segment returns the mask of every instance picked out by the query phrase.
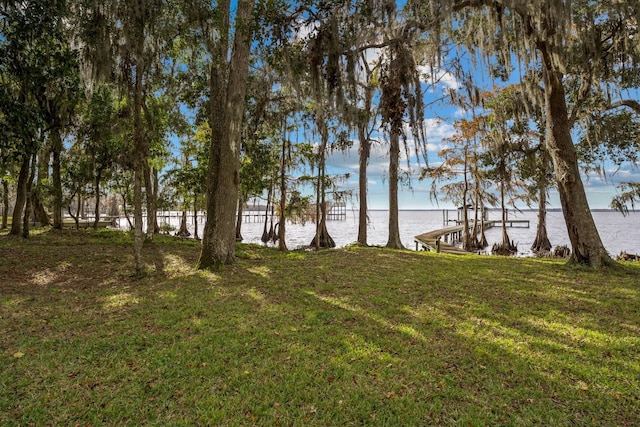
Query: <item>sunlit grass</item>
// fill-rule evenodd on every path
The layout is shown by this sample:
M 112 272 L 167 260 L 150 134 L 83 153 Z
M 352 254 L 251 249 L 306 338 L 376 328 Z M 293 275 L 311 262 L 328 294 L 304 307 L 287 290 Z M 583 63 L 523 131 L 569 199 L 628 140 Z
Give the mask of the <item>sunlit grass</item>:
M 140 303 L 140 299 L 134 296 L 129 293 L 120 293 L 120 294 L 109 296 L 104 299 L 104 307 L 109 308 L 122 307 Z
M 635 425 L 640 416 L 640 266 L 632 264 L 606 272 L 568 267 L 557 261 L 445 255 L 353 247 L 333 251 L 281 253 L 255 245 L 239 245 L 239 262 L 214 273 L 196 270 L 198 249 L 192 242 L 165 237 L 145 246 L 144 258 L 149 270 L 143 278 L 133 277 L 129 235 L 118 232 L 66 231 L 62 234 L 44 233 L 28 241 L 0 237 L 0 338 L 0 425 L 568 425 Z

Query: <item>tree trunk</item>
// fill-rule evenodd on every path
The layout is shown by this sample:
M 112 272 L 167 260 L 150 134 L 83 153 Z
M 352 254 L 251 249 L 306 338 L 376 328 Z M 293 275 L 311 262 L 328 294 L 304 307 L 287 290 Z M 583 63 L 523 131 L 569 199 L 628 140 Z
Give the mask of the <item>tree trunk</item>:
M 329 234 L 326 223 L 326 212 L 327 208 L 326 199 L 325 179 L 326 175 L 326 148 L 328 140 L 328 130 L 323 116 L 321 122 L 317 125 L 322 138 L 322 142 L 319 148 L 319 157 L 317 190 L 316 205 L 316 232 L 314 238 L 310 244 L 317 249 L 326 248 L 331 248 L 335 247 L 335 243 Z
M 35 216 L 39 224 L 46 226 L 50 225 L 50 220 L 40 196 L 38 185 L 34 185 L 32 189 L 31 194 L 31 202 Z
M 463 175 L 464 179 L 463 188 L 463 198 L 462 202 L 463 222 L 462 245 L 465 250 L 471 250 L 471 243 L 469 225 L 468 210 L 467 206 L 468 192 L 468 163 L 467 148 L 464 151 L 464 160 Z
M 198 221 L 198 200 L 197 193 L 194 193 L 193 209 L 194 209 L 193 215 L 194 227 L 194 238 L 199 240 Z
M 52 154 L 52 180 L 54 196 L 53 205 L 53 228 L 60 230 L 63 228 L 62 209 L 62 190 L 61 167 L 61 153 L 63 149 L 62 139 L 60 133 L 60 128 L 57 126 L 53 128 L 50 134 L 52 139 L 52 146 L 51 150 Z
M 70 203 L 67 207 L 67 211 L 68 213 L 74 221 L 75 222 L 76 230 L 79 230 L 79 218 L 76 211 L 76 215 L 73 214 L 71 210 L 71 206 Z
M 364 246 L 367 246 L 368 234 L 368 215 L 367 192 L 368 187 L 367 174 L 367 168 L 370 156 L 371 143 L 365 132 L 365 124 L 360 124 L 358 129 L 359 139 L 359 209 L 359 222 L 357 243 Z
M 94 183 L 95 189 L 94 198 L 95 196 L 95 207 L 94 224 L 93 226 L 94 230 L 98 228 L 100 217 L 100 189 L 101 173 L 99 170 L 96 174 Z
M 272 180 L 269 187 L 267 197 L 267 201 L 265 209 L 265 215 L 264 220 L 263 233 L 260 240 L 264 243 L 267 243 L 271 238 L 269 235 L 267 228 L 269 220 L 269 209 L 272 202 L 272 196 L 274 184 Z M 273 214 L 270 216 L 273 217 Z
M 153 235 L 159 233 L 159 227 L 157 223 L 156 207 L 157 191 L 157 176 L 154 171 L 153 177 L 149 163 L 146 158 L 144 162 L 145 186 L 147 214 L 147 218 L 146 239 L 150 241 L 153 240 Z
M 144 164 L 146 161 L 145 141 L 142 129 L 142 69 L 136 68 L 136 80 L 134 90 L 134 140 L 135 144 L 134 153 L 134 242 L 133 246 L 134 252 L 134 268 L 136 276 L 141 276 L 143 272 L 142 250 L 143 246 L 143 222 L 142 199 L 142 189 L 144 178 Z
M 517 246 L 511 244 L 507 231 L 506 223 L 508 218 L 508 212 L 505 205 L 505 199 L 506 193 L 505 188 L 507 184 L 505 182 L 506 170 L 504 158 L 501 158 L 499 165 L 501 179 L 500 186 L 501 215 L 502 235 L 502 240 L 501 244 L 494 244 L 492 250 L 493 254 L 510 256 L 517 252 Z
M 478 240 L 478 249 L 482 249 L 487 248 L 488 244 L 485 233 L 485 218 L 486 213 L 485 208 L 483 203 L 481 201 L 480 206 L 481 220 L 480 233 L 480 237 Z
M 131 220 L 127 207 L 126 199 L 126 195 L 122 194 L 123 204 L 123 212 L 127 221 L 130 230 L 135 228 Z M 78 213 L 80 208 L 80 204 L 78 204 Z
M 507 209 L 505 205 L 505 183 L 501 182 L 500 186 L 501 206 L 501 213 L 502 235 L 502 245 L 505 249 L 511 246 L 510 238 L 509 237 L 507 231 L 506 223 L 508 218 L 506 217 L 508 216 Z
M 286 183 L 286 163 L 288 143 L 286 132 L 286 117 L 283 129 L 283 146 L 281 156 L 281 165 L 280 188 L 280 212 L 277 237 L 278 236 L 279 251 L 288 251 L 286 244 L 286 219 L 285 215 L 286 209 L 286 192 L 287 188 Z
M 404 249 L 400 236 L 399 227 L 398 185 L 399 180 L 398 175 L 400 155 L 400 135 L 396 132 L 392 131 L 390 137 L 390 151 L 389 174 L 389 230 L 388 241 L 385 247 L 397 249 Z
M 9 198 L 9 190 L 8 181 L 1 179 L 3 190 L 3 204 L 2 223 L 1 228 L 6 229 L 8 225 Z
M 134 266 L 135 274 L 139 276 L 143 273 L 142 249 L 144 244 L 143 231 L 142 193 L 143 168 L 139 161 L 138 161 L 134 171 L 134 242 L 133 246 L 134 252 Z
M 546 186 L 542 181 L 539 186 L 538 214 L 538 218 L 536 236 L 531 248 L 532 251 L 537 254 L 547 253 L 551 251 L 552 246 L 548 238 L 546 225 L 547 203 L 546 195 L 547 191 Z
M 579 171 L 577 157 L 571 136 L 564 88 L 562 81 L 563 75 L 552 67 L 551 54 L 547 49 L 546 44 L 541 43 L 538 47 L 542 54 L 544 65 L 546 123 L 546 145 L 553 161 L 561 204 L 569 238 L 572 245 L 572 253 L 570 261 L 598 268 L 615 264 L 607 252 L 603 245 L 591 213 Z
M 243 207 L 245 202 L 244 198 L 240 199 L 239 198 L 237 211 L 236 228 L 236 241 L 240 243 L 243 239 L 241 232 L 243 216 Z
M 312 240 L 311 246 L 318 250 L 320 249 L 320 244 L 321 240 L 320 237 L 320 224 L 322 215 L 320 202 L 321 196 L 320 197 L 321 189 L 321 168 L 322 167 L 318 166 L 318 174 L 316 182 L 316 195 L 315 216 L 314 221 L 316 225 L 314 237 Z
M 364 246 L 368 246 L 368 203 L 367 196 L 368 190 L 367 169 L 371 152 L 371 145 L 370 132 L 367 131 L 370 124 L 370 118 L 375 87 L 370 83 L 372 79 L 373 74 L 368 65 L 366 58 L 363 53 L 363 61 L 365 64 L 367 85 L 364 89 L 364 118 L 360 118 L 358 125 L 359 151 L 359 194 L 360 198 L 359 205 L 359 225 L 357 243 Z
M 12 225 L 9 235 L 20 236 L 22 233 L 22 221 L 23 211 L 25 207 L 27 194 L 27 182 L 29 178 L 30 161 L 31 157 L 27 154 L 23 154 L 22 162 L 18 178 L 16 190 L 16 198 L 12 218 Z
M 179 229 L 176 233 L 176 236 L 185 237 L 185 238 L 190 236 L 190 232 L 188 231 L 187 222 L 187 213 L 186 204 L 182 204 L 185 206 L 183 206 L 181 222 Z
M 78 211 L 80 218 L 85 219 L 87 218 L 86 213 L 86 199 L 83 197 L 79 197 L 78 206 Z
M 31 166 L 28 180 L 26 186 L 26 191 L 24 215 L 23 220 L 22 237 L 26 239 L 29 237 L 30 231 L 30 220 L 32 212 L 32 205 L 31 201 L 32 199 L 31 195 L 33 188 L 33 183 L 35 178 L 36 172 L 37 155 L 34 153 L 31 160 Z
M 227 70 L 225 58 L 227 54 L 228 23 L 223 23 L 221 30 L 222 38 L 219 42 L 221 48 L 211 67 L 210 92 L 211 114 L 211 142 L 209 158 L 207 197 L 207 221 L 204 229 L 199 268 L 204 269 L 231 263 L 235 260 L 235 222 L 239 188 L 240 148 L 241 131 L 244 114 L 250 52 L 250 45 L 253 26 L 251 22 L 255 0 L 239 0 L 236 11 L 236 29 L 231 61 Z M 217 6 L 224 22 L 228 22 L 230 12 L 229 1 L 225 0 Z
M 43 149 L 39 153 L 37 156 L 37 181 L 31 192 L 31 200 L 37 221 L 43 226 L 47 226 L 50 225 L 50 219 L 43 202 L 42 197 L 42 189 L 48 179 L 48 164 L 47 157 L 48 151 Z
M 321 209 L 322 213 L 321 214 L 321 219 L 317 227 L 317 231 L 312 241 L 310 246 L 319 249 L 333 248 L 336 246 L 335 242 L 330 235 L 327 228 L 326 217 L 326 204 L 322 203 L 323 207 Z
M 316 215 L 316 223 L 317 223 L 315 236 L 311 243 L 311 246 L 317 249 L 326 248 L 332 248 L 336 246 L 335 242 L 330 235 L 327 228 L 326 217 L 327 206 L 325 193 L 325 155 L 326 139 L 328 139 L 328 134 L 323 137 L 323 143 L 321 144 L 320 153 L 321 158 L 319 168 L 318 187 L 319 197 L 317 198 Z

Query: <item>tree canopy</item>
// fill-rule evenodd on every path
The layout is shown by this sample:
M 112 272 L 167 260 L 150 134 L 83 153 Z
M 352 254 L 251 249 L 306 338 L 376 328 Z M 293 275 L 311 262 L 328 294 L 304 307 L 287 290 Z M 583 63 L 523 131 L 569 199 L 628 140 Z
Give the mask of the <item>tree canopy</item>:
M 266 197 L 268 206 L 278 206 L 281 249 L 285 249 L 285 215 L 315 190 L 316 244 L 332 241 L 323 221 L 330 193 L 331 175 L 325 163 L 334 148 L 359 148 L 360 244 L 366 245 L 367 168 L 374 145 L 387 150 L 390 219 L 388 247 L 400 247 L 397 217 L 402 156 L 409 176 L 424 161 L 422 178 L 433 179 L 433 193 L 446 193 L 466 206 L 522 197 L 515 188 L 527 189 L 527 197 L 545 208 L 548 188 L 556 187 L 573 249 L 572 261 L 598 267 L 612 264 L 592 219 L 583 182 L 584 172 L 611 175 L 610 167 L 636 167 L 639 132 L 640 2 L 476 0 L 408 1 L 399 6 L 394 0 L 301 0 L 290 2 L 275 0 L 204 1 L 164 0 L 106 1 L 78 0 L 0 2 L 0 176 L 13 205 L 12 233 L 28 235 L 28 218 L 33 207 L 52 212 L 54 226 L 62 228 L 62 210 L 79 211 L 84 199 L 93 200 L 97 226 L 103 194 L 121 195 L 123 207 L 133 203 L 135 272 L 143 274 L 141 247 L 158 229 L 155 217 L 164 189 L 197 211 L 202 200 L 206 216 L 199 267 L 210 268 L 233 262 L 243 206 L 250 197 Z M 427 116 L 438 116 L 447 102 L 453 112 L 439 119 L 457 122 L 452 133 L 437 141 L 445 147 L 440 157 L 428 153 Z M 612 205 L 624 213 L 638 201 L 635 182 L 624 182 Z M 444 77 L 457 82 L 440 94 Z M 315 179 L 294 180 L 291 175 L 311 176 Z M 307 156 L 295 157 L 295 145 Z M 546 234 L 539 230 L 544 248 Z

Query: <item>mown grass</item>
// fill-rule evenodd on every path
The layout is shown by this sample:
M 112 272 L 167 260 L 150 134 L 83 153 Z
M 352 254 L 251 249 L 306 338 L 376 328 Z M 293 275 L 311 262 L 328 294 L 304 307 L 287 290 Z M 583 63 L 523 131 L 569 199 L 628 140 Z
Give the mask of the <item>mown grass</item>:
M 199 250 L 196 243 L 163 237 L 144 247 L 148 273 L 141 279 L 132 278 L 133 263 L 129 236 L 119 232 L 46 231 L 26 241 L 0 235 L 0 425 L 336 425 L 637 425 L 640 415 L 640 266 L 631 264 L 604 272 L 566 266 L 557 261 L 474 256 L 457 256 L 355 247 L 329 251 L 280 253 L 268 248 L 240 244 L 238 263 L 214 273 L 194 270 Z

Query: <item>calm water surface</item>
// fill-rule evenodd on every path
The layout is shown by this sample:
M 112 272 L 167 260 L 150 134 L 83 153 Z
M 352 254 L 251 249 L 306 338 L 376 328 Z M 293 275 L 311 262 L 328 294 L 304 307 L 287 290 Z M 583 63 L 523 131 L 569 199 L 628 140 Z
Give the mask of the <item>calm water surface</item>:
M 623 251 L 634 254 L 640 254 L 640 212 L 631 212 L 626 218 L 616 211 L 594 211 L 593 216 L 603 242 L 609 253 L 614 257 Z M 405 210 L 399 212 L 400 233 L 403 244 L 409 249 L 415 249 L 414 236 L 443 227 L 443 210 Z M 509 219 L 530 220 L 530 228 L 525 228 L 521 226 L 507 229 L 510 239 L 517 244 L 519 256 L 532 256 L 530 248 L 535 238 L 537 219 L 537 211 L 525 211 L 519 212 L 509 211 Z M 358 211 L 347 211 L 346 221 L 328 221 L 328 231 L 339 247 L 356 242 L 358 230 Z M 369 212 L 368 243 L 372 245 L 385 245 L 388 238 L 388 211 L 379 210 Z M 288 248 L 292 249 L 309 245 L 315 233 L 315 225 L 309 222 L 305 225 L 286 223 L 286 241 Z M 552 246 L 563 245 L 570 246 L 562 211 L 549 211 L 547 217 L 547 230 Z M 260 243 L 264 224 L 260 222 L 250 222 L 244 221 L 242 230 L 245 243 Z M 501 241 L 501 227 L 495 227 L 486 231 L 486 236 L 490 246 L 494 243 Z M 176 217 L 159 219 L 159 223 L 166 221 L 177 227 L 179 223 Z M 500 219 L 500 211 L 491 211 L 488 219 Z M 449 218 L 456 218 L 456 211 L 449 211 Z M 189 222 L 190 229 L 193 233 L 193 224 Z M 202 221 L 199 226 L 201 236 Z

